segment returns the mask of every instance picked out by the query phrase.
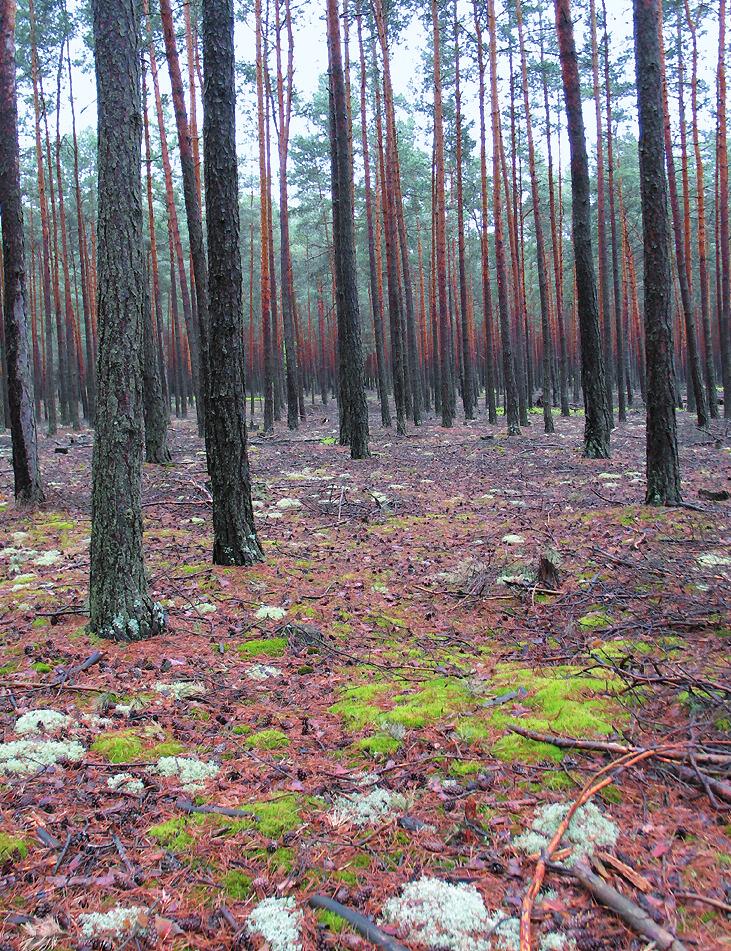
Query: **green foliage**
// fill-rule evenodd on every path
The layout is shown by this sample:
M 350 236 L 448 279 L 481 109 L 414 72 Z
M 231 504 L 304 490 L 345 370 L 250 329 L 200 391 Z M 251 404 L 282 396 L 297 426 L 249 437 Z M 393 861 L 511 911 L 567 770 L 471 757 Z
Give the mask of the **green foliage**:
M 359 740 L 354 744 L 354 748 L 361 750 L 376 758 L 381 758 L 392 755 L 400 748 L 401 742 L 397 739 L 385 733 L 379 733 Z
M 195 841 L 187 830 L 188 823 L 185 817 L 177 817 L 153 826 L 148 829 L 147 834 L 161 845 L 170 851 L 177 852 L 187 851 Z
M 277 637 L 273 638 L 263 638 L 250 640 L 238 646 L 236 650 L 246 658 L 264 656 L 278 657 L 283 655 L 287 646 L 287 639 L 282 637 Z
M 272 728 L 257 732 L 249 737 L 245 742 L 246 747 L 264 750 L 273 750 L 285 748 L 289 745 L 290 741 L 286 734 L 279 730 Z
M 91 750 L 97 753 L 109 762 L 115 764 L 137 760 L 143 755 L 143 742 L 137 734 L 129 730 L 100 735 L 91 746 Z
M 230 870 L 222 877 L 222 883 L 224 890 L 227 895 L 235 900 L 245 900 L 251 894 L 252 888 L 252 880 L 249 876 L 242 872 L 237 870 Z

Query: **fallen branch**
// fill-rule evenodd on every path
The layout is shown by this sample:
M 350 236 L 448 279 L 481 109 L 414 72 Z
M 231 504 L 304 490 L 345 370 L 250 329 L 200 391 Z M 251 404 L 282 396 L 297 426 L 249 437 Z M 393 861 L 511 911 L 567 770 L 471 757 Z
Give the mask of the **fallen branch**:
M 104 655 L 102 651 L 95 651 L 80 664 L 67 668 L 62 669 L 54 680 L 47 686 L 54 687 L 64 684 L 73 677 L 89 669 L 101 661 Z
M 531 883 L 524 896 L 521 908 L 520 925 L 520 951 L 531 951 L 532 914 L 535 900 L 543 884 L 547 867 L 567 831 L 571 821 L 578 810 L 604 788 L 614 781 L 614 772 L 634 765 L 647 758 L 666 752 L 670 747 L 626 753 L 617 760 L 605 766 L 589 780 L 570 808 L 538 860 Z
M 727 914 L 731 914 L 731 904 L 715 898 L 697 893 L 687 892 L 675 892 L 673 896 L 677 899 L 694 901 L 710 905 L 723 911 Z
M 258 816 L 253 812 L 238 808 L 210 805 L 195 805 L 190 801 L 183 798 L 176 800 L 175 806 L 188 814 L 211 814 L 220 815 L 233 818 L 247 818 L 258 822 Z
M 308 902 L 311 907 L 324 909 L 337 915 L 346 921 L 362 936 L 376 946 L 391 951 L 407 951 L 404 945 L 384 932 L 369 918 L 328 897 L 320 895 L 313 895 Z
M 653 942 L 654 946 L 665 951 L 686 951 L 686 946 L 664 927 L 658 924 L 642 909 L 580 863 L 568 868 L 558 865 L 551 865 L 552 870 L 575 879 L 601 904 L 613 911 L 634 931 Z

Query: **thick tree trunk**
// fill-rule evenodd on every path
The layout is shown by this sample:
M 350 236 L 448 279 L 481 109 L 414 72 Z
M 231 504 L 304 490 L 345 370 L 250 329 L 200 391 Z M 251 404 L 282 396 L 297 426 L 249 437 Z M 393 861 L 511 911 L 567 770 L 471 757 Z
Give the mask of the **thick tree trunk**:
M 634 28 L 639 128 L 639 154 L 644 256 L 644 311 L 647 357 L 647 480 L 646 503 L 674 505 L 681 503 L 680 480 L 673 384 L 673 352 L 671 310 L 672 277 L 669 253 L 670 235 L 667 208 L 667 184 L 664 166 L 664 122 L 661 51 L 658 26 L 661 22 L 659 0 L 634 0 Z
M 143 441 L 142 353 L 144 292 L 141 174 L 142 117 L 140 79 L 141 60 L 139 7 L 136 0 L 93 0 L 93 13 L 98 116 L 98 367 L 97 412 L 92 469 L 92 522 L 90 556 L 90 629 L 99 636 L 121 641 L 135 641 L 154 635 L 165 624 L 162 608 L 151 600 L 144 571 L 142 539 L 141 476 Z
M 5 357 L 12 449 L 15 500 L 21 505 L 36 505 L 44 501 L 38 456 L 36 424 L 33 403 L 30 345 L 26 293 L 23 218 L 21 193 L 14 33 L 16 9 L 15 0 L 0 0 L 0 215 L 2 223 L 3 300 Z
M 214 563 L 224 565 L 250 565 L 264 557 L 255 534 L 246 435 L 241 264 L 235 117 L 235 76 L 233 0 L 204 0 L 202 24 L 204 83 L 203 89 L 204 123 L 203 129 L 206 215 L 208 235 L 209 325 L 206 377 L 209 383 L 206 398 L 206 446 L 213 499 Z
M 570 5 L 570 0 L 554 0 L 571 157 L 572 205 L 572 221 L 578 314 L 581 348 L 581 377 L 584 396 L 585 415 L 584 454 L 591 458 L 607 458 L 610 450 L 611 415 L 607 395 L 592 251 L 590 189 L 588 165 L 581 100 L 581 87 Z
M 335 260 L 338 327 L 339 389 L 341 416 L 340 443 L 350 443 L 352 459 L 368 458 L 368 412 L 365 391 L 358 294 L 353 213 L 353 169 L 349 135 L 348 107 L 341 49 L 338 0 L 327 0 L 326 12 L 330 87 L 330 123 L 333 223 L 333 244 Z

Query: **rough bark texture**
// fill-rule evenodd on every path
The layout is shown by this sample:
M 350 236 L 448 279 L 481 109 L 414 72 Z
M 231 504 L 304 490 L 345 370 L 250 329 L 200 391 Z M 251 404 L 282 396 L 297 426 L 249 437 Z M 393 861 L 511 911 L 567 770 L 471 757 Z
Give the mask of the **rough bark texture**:
M 157 347 L 147 273 L 145 268 L 143 315 L 144 352 L 143 367 L 143 396 L 145 435 L 145 458 L 148 463 L 169 464 L 172 460 L 167 440 L 167 434 L 169 419 L 169 412 L 164 396 L 158 361 Z
M 255 533 L 248 459 L 245 410 L 241 256 L 235 121 L 235 66 L 233 32 L 233 0 L 203 0 L 202 28 L 204 84 L 203 89 L 204 120 L 203 125 L 206 210 L 208 238 L 209 318 L 206 412 L 206 447 L 213 499 L 214 563 L 222 565 L 248 565 L 261 560 L 263 556 Z
M 592 250 L 590 192 L 588 164 L 581 101 L 581 88 L 570 6 L 570 0 L 554 0 L 571 157 L 572 207 L 572 222 L 576 279 L 577 303 L 581 350 L 581 373 L 585 411 L 584 455 L 593 458 L 609 457 L 611 418 L 607 397 Z
M 15 0 L 1 0 L 0 5 L 0 214 L 2 222 L 4 336 L 15 499 L 19 504 L 34 505 L 44 501 L 38 457 L 36 425 L 34 412 L 29 331 L 26 296 L 23 219 L 22 209 L 17 121 L 18 117 L 15 66 Z
M 664 130 L 661 55 L 658 32 L 659 0 L 634 0 L 634 26 L 639 127 L 639 153 L 644 255 L 644 308 L 647 372 L 647 484 L 646 501 L 651 504 L 678 504 L 681 500 L 675 412 L 671 308 L 672 278 L 669 253 L 670 235 L 667 207 L 667 184 L 664 165 Z
M 720 0 L 719 11 L 718 109 L 717 163 L 718 167 L 718 218 L 721 276 L 719 311 L 719 328 L 724 404 L 724 418 L 731 419 L 731 259 L 729 227 L 729 190 L 726 85 L 725 59 L 726 53 L 726 0 Z
M 97 410 L 92 469 L 92 522 L 90 556 L 90 629 L 99 636 L 121 641 L 139 640 L 157 633 L 164 621 L 163 609 L 150 598 L 144 570 L 142 540 L 141 483 L 143 432 L 142 356 L 144 291 L 141 174 L 142 117 L 140 79 L 141 60 L 139 7 L 136 0 L 94 0 L 93 9 L 98 115 L 98 345 Z
M 330 92 L 333 204 L 333 241 L 336 266 L 336 282 L 338 330 L 339 376 L 339 397 L 341 401 L 341 444 L 346 438 L 350 445 L 352 459 L 368 458 L 368 411 L 366 403 L 357 280 L 354 225 L 352 213 L 353 178 L 352 155 L 349 142 L 349 127 L 346 88 L 341 49 L 338 5 L 337 0 L 327 0 L 327 22 Z
M 271 303 L 271 286 L 269 268 L 268 189 L 267 180 L 265 109 L 264 93 L 263 34 L 261 0 L 255 0 L 257 109 L 258 121 L 258 147 L 260 190 L 260 289 L 263 347 L 264 432 L 273 431 L 274 415 L 274 370 L 272 328 L 270 323 Z

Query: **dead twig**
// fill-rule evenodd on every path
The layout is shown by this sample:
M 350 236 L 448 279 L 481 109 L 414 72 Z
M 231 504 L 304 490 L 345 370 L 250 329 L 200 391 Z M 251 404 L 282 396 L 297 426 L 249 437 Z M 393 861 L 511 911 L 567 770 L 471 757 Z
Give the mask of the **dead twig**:
M 384 932 L 369 918 L 345 906 L 339 902 L 322 895 L 313 895 L 308 902 L 311 907 L 324 909 L 337 915 L 346 921 L 362 936 L 372 944 L 388 951 L 406 951 L 405 946 Z

